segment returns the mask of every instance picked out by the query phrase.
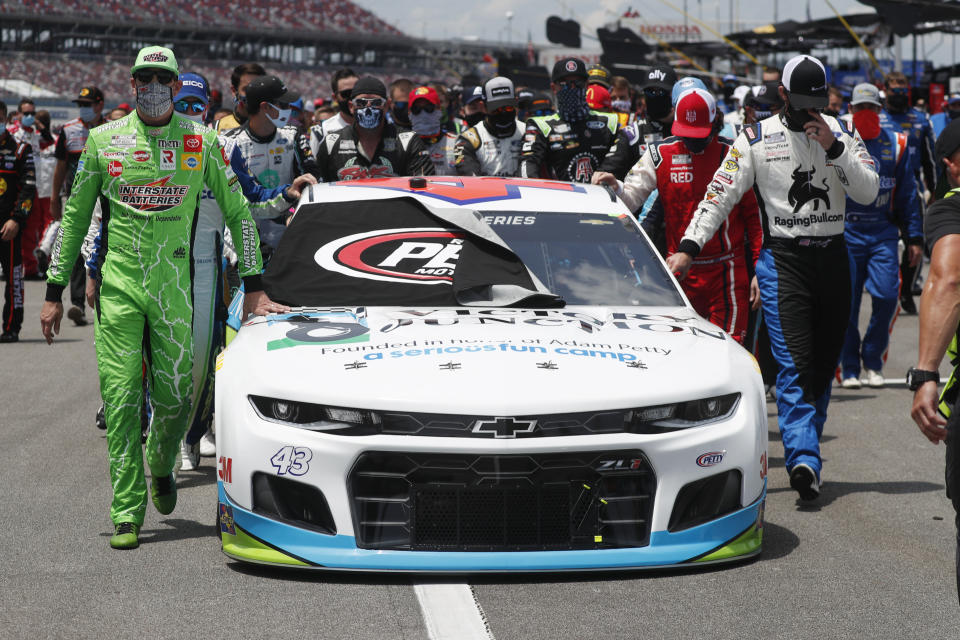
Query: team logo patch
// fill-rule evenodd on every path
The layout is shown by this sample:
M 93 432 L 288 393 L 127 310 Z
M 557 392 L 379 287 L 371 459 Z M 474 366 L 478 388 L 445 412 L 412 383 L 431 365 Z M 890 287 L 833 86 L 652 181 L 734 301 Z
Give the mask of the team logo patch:
M 183 137 L 183 146 L 185 151 L 190 152 L 199 152 L 202 147 L 202 135 L 196 134 L 185 134 Z
M 735 172 L 739 171 L 739 164 L 734 160 L 725 160 L 723 166 L 724 171 L 731 173 L 735 173 Z
M 431 285 L 438 284 L 452 284 L 453 276 L 463 245 L 464 233 L 441 228 L 403 228 L 380 230 L 350 235 L 330 242 L 319 248 L 313 258 L 322 268 L 352 277 L 388 282 Z
M 123 170 L 123 165 L 120 161 L 115 160 L 108 162 L 108 174 L 113 177 L 117 177 L 121 175 Z
M 221 146 L 220 149 L 221 156 L 225 164 L 229 166 L 230 164 L 225 148 Z
M 167 62 L 170 58 L 164 54 L 160 52 L 154 52 L 143 57 L 143 62 Z
M 231 506 L 220 503 L 219 506 L 219 523 L 221 532 L 231 535 L 236 535 L 235 523 Z
M 577 66 L 576 62 L 572 60 L 568 60 L 565 65 L 565 69 L 569 72 L 576 72 L 577 70 Z
M 192 171 L 199 170 L 201 165 L 200 157 L 200 153 L 181 153 L 180 166 L 181 170 Z
M 136 162 L 145 162 L 150 159 L 150 155 L 149 151 L 143 150 L 137 150 L 130 155 Z
M 118 193 L 121 203 L 142 211 L 164 211 L 181 205 L 190 188 L 185 185 L 168 184 L 172 177 L 169 175 L 159 180 L 143 184 L 128 184 L 120 186 Z
M 695 110 L 686 110 L 686 118 L 687 122 L 692 124 L 697 121 L 697 114 Z

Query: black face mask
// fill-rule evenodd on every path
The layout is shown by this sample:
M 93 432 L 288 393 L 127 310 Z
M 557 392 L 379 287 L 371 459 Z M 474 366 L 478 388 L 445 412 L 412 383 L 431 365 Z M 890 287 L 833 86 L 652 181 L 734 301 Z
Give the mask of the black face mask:
M 506 137 L 513 134 L 516 130 L 515 117 L 515 113 L 500 113 L 488 115 L 487 120 L 489 128 L 495 137 Z
M 338 98 L 338 107 L 341 112 L 347 115 L 350 115 L 350 98 L 352 93 L 352 89 L 347 89 L 340 92 Z
M 648 118 L 652 120 L 662 120 L 669 116 L 672 106 L 671 97 L 669 92 L 662 96 L 656 96 L 646 95 L 645 99 Z
M 698 154 L 702 153 L 709 145 L 713 138 L 713 134 L 705 138 L 696 138 L 682 137 L 684 144 L 691 153 Z
M 788 104 L 783 112 L 787 127 L 791 130 L 799 132 L 804 130 L 803 124 L 815 119 L 806 109 L 795 109 Z
M 469 127 L 473 127 L 480 123 L 483 119 L 485 114 L 482 112 L 476 112 L 464 116 L 464 120 L 466 121 Z
M 395 122 L 409 127 L 410 123 L 407 103 L 402 103 L 401 107 L 399 103 L 394 105 L 391 111 Z
M 904 93 L 897 93 L 892 90 L 888 91 L 887 99 L 888 108 L 896 112 L 905 112 L 909 105 L 909 97 Z
M 950 120 L 956 119 L 956 118 L 960 117 L 960 110 L 954 110 L 948 109 L 946 112 Z
M 838 117 L 840 115 L 839 111 L 831 109 L 824 109 L 822 113 L 825 115 L 834 117 Z

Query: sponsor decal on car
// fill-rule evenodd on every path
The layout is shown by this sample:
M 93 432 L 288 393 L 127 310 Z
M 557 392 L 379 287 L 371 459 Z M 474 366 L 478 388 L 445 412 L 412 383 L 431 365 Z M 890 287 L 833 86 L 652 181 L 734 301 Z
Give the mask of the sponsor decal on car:
M 235 522 L 231 506 L 219 502 L 219 523 L 221 532 L 231 535 L 236 535 Z
M 303 447 L 285 446 L 275 453 L 270 459 L 270 463 L 277 471 L 277 475 L 286 475 L 301 476 L 306 474 L 309 470 L 309 463 L 312 459 L 313 454 L 309 448 Z
M 232 457 L 220 456 L 218 462 L 218 478 L 225 483 L 232 484 Z
M 696 459 L 696 464 L 701 467 L 712 467 L 722 462 L 726 451 L 713 451 L 711 452 L 703 453 Z

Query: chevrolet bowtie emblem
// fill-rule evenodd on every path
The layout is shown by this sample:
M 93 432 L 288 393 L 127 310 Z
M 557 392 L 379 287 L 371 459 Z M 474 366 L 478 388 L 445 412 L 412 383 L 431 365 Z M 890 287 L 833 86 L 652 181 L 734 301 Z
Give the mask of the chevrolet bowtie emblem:
M 537 420 L 525 420 L 508 417 L 496 417 L 489 419 L 483 419 L 475 421 L 472 430 L 473 433 L 482 434 L 492 434 L 496 439 L 511 438 L 516 438 L 518 434 L 525 434 L 533 433 L 537 424 Z

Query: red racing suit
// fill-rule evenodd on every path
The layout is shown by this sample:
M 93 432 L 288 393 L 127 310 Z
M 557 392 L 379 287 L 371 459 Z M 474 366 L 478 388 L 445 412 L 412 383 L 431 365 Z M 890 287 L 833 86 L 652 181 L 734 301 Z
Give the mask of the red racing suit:
M 749 311 L 749 277 L 747 267 L 747 251 L 752 264 L 758 259 L 762 243 L 762 230 L 757 201 L 754 192 L 746 191 L 738 204 L 712 238 L 708 240 L 694 261 L 687 277 L 680 283 L 697 313 L 723 329 L 742 345 L 745 338 Z M 679 137 L 670 137 L 664 140 L 650 144 L 641 159 L 629 172 L 622 185 L 622 198 L 631 210 L 636 211 L 654 189 L 658 189 L 665 230 L 667 255 L 675 253 L 682 237 L 700 201 L 726 187 L 713 177 L 731 146 L 728 140 L 715 137 L 701 154 L 693 154 Z

